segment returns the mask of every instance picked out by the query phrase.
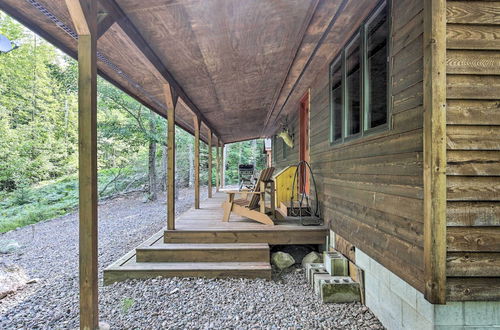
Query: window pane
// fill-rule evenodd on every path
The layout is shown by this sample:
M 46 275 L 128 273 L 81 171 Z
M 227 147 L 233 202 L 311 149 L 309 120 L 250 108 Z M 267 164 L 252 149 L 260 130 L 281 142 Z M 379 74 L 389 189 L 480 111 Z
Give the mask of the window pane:
M 376 14 L 376 16 L 367 24 L 367 85 L 369 110 L 368 113 L 368 128 L 372 128 L 387 123 L 387 72 L 388 68 L 387 59 L 387 39 L 388 33 L 387 10 L 384 8 Z
M 342 138 L 342 79 L 341 62 L 340 60 L 336 60 L 333 65 L 331 71 L 332 75 L 331 80 L 331 86 L 332 90 L 331 103 L 332 137 L 333 141 L 335 141 Z
M 347 135 L 353 135 L 359 133 L 360 131 L 361 108 L 360 103 L 361 81 L 360 76 L 361 72 L 360 67 L 360 40 L 359 33 L 346 50 L 346 70 L 347 78 L 346 82 L 347 94 Z

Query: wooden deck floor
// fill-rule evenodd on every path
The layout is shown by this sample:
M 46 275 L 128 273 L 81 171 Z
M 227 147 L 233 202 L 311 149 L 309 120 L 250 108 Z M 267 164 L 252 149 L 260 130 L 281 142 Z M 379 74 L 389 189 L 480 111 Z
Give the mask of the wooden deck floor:
M 108 267 L 104 272 L 104 283 L 108 284 L 130 278 L 147 278 L 159 276 L 170 277 L 176 276 L 181 277 L 242 277 L 253 278 L 257 277 L 270 278 L 269 245 L 296 244 L 324 244 L 329 231 L 326 226 L 305 227 L 296 221 L 279 221 L 273 226 L 266 225 L 232 214 L 229 222 L 222 222 L 223 211 L 221 206 L 226 197 L 226 193 L 220 192 L 214 194 L 213 198 L 202 201 L 200 210 L 192 208 L 176 219 L 176 229 L 160 231 Z
M 191 209 L 186 212 L 176 219 L 176 227 L 175 231 L 165 231 L 165 242 L 176 243 L 191 243 L 184 240 L 190 237 L 203 240 L 195 242 L 204 243 L 267 243 L 271 245 L 284 244 L 325 244 L 325 238 L 328 234 L 328 228 L 325 226 L 303 226 L 297 221 L 277 221 L 275 226 L 265 225 L 244 217 L 232 213 L 229 222 L 222 222 L 223 211 L 221 206 L 227 195 L 223 192 L 219 192 L 214 194 L 213 198 L 203 201 L 200 209 Z M 241 236 L 239 240 L 236 236 Z

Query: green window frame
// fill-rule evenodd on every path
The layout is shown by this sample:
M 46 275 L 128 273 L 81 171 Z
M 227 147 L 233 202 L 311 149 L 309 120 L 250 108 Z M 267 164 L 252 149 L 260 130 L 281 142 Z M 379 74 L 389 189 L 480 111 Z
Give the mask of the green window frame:
M 390 6 L 388 0 L 380 2 L 342 49 L 339 54 L 330 64 L 329 77 L 330 112 L 330 130 L 329 139 L 331 144 L 339 144 L 368 135 L 390 129 L 391 115 L 390 96 L 390 71 L 389 58 L 390 36 Z M 383 80 L 377 72 L 381 70 L 386 72 Z M 341 75 L 341 81 L 339 81 L 339 67 Z M 383 99 L 377 97 L 383 93 Z M 374 100 L 379 100 L 375 104 Z M 377 76 L 372 79 L 373 75 Z

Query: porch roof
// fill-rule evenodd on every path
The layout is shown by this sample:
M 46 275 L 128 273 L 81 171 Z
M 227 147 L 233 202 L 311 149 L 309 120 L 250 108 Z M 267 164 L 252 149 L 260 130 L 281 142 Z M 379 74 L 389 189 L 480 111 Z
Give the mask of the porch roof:
M 99 0 L 98 66 L 99 74 L 162 116 L 166 117 L 166 104 L 162 85 L 168 81 L 182 100 L 177 110 L 176 124 L 190 132 L 194 132 L 193 113 L 203 121 L 201 137 L 206 143 L 209 129 L 224 143 L 228 143 L 272 135 L 279 127 L 281 120 L 294 106 L 316 76 L 334 56 L 337 49 L 360 19 L 376 4 L 376 0 L 265 0 L 255 1 L 221 0 L 204 1 L 192 0 Z M 73 57 L 77 56 L 77 35 L 64 0 L 2 0 L 0 8 Z

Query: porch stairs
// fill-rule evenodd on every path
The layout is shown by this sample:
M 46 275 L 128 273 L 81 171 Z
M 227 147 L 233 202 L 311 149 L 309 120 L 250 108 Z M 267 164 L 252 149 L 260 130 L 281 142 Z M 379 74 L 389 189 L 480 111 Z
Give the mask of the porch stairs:
M 107 285 L 115 282 L 133 278 L 138 279 L 160 277 L 196 277 L 219 278 L 231 277 L 246 278 L 260 278 L 271 279 L 270 255 L 269 244 L 265 243 L 227 243 L 222 240 L 215 239 L 208 243 L 193 243 L 191 239 L 186 239 L 186 243 L 179 239 L 176 243 L 163 243 L 165 232 L 161 231 L 104 270 L 104 284 Z

